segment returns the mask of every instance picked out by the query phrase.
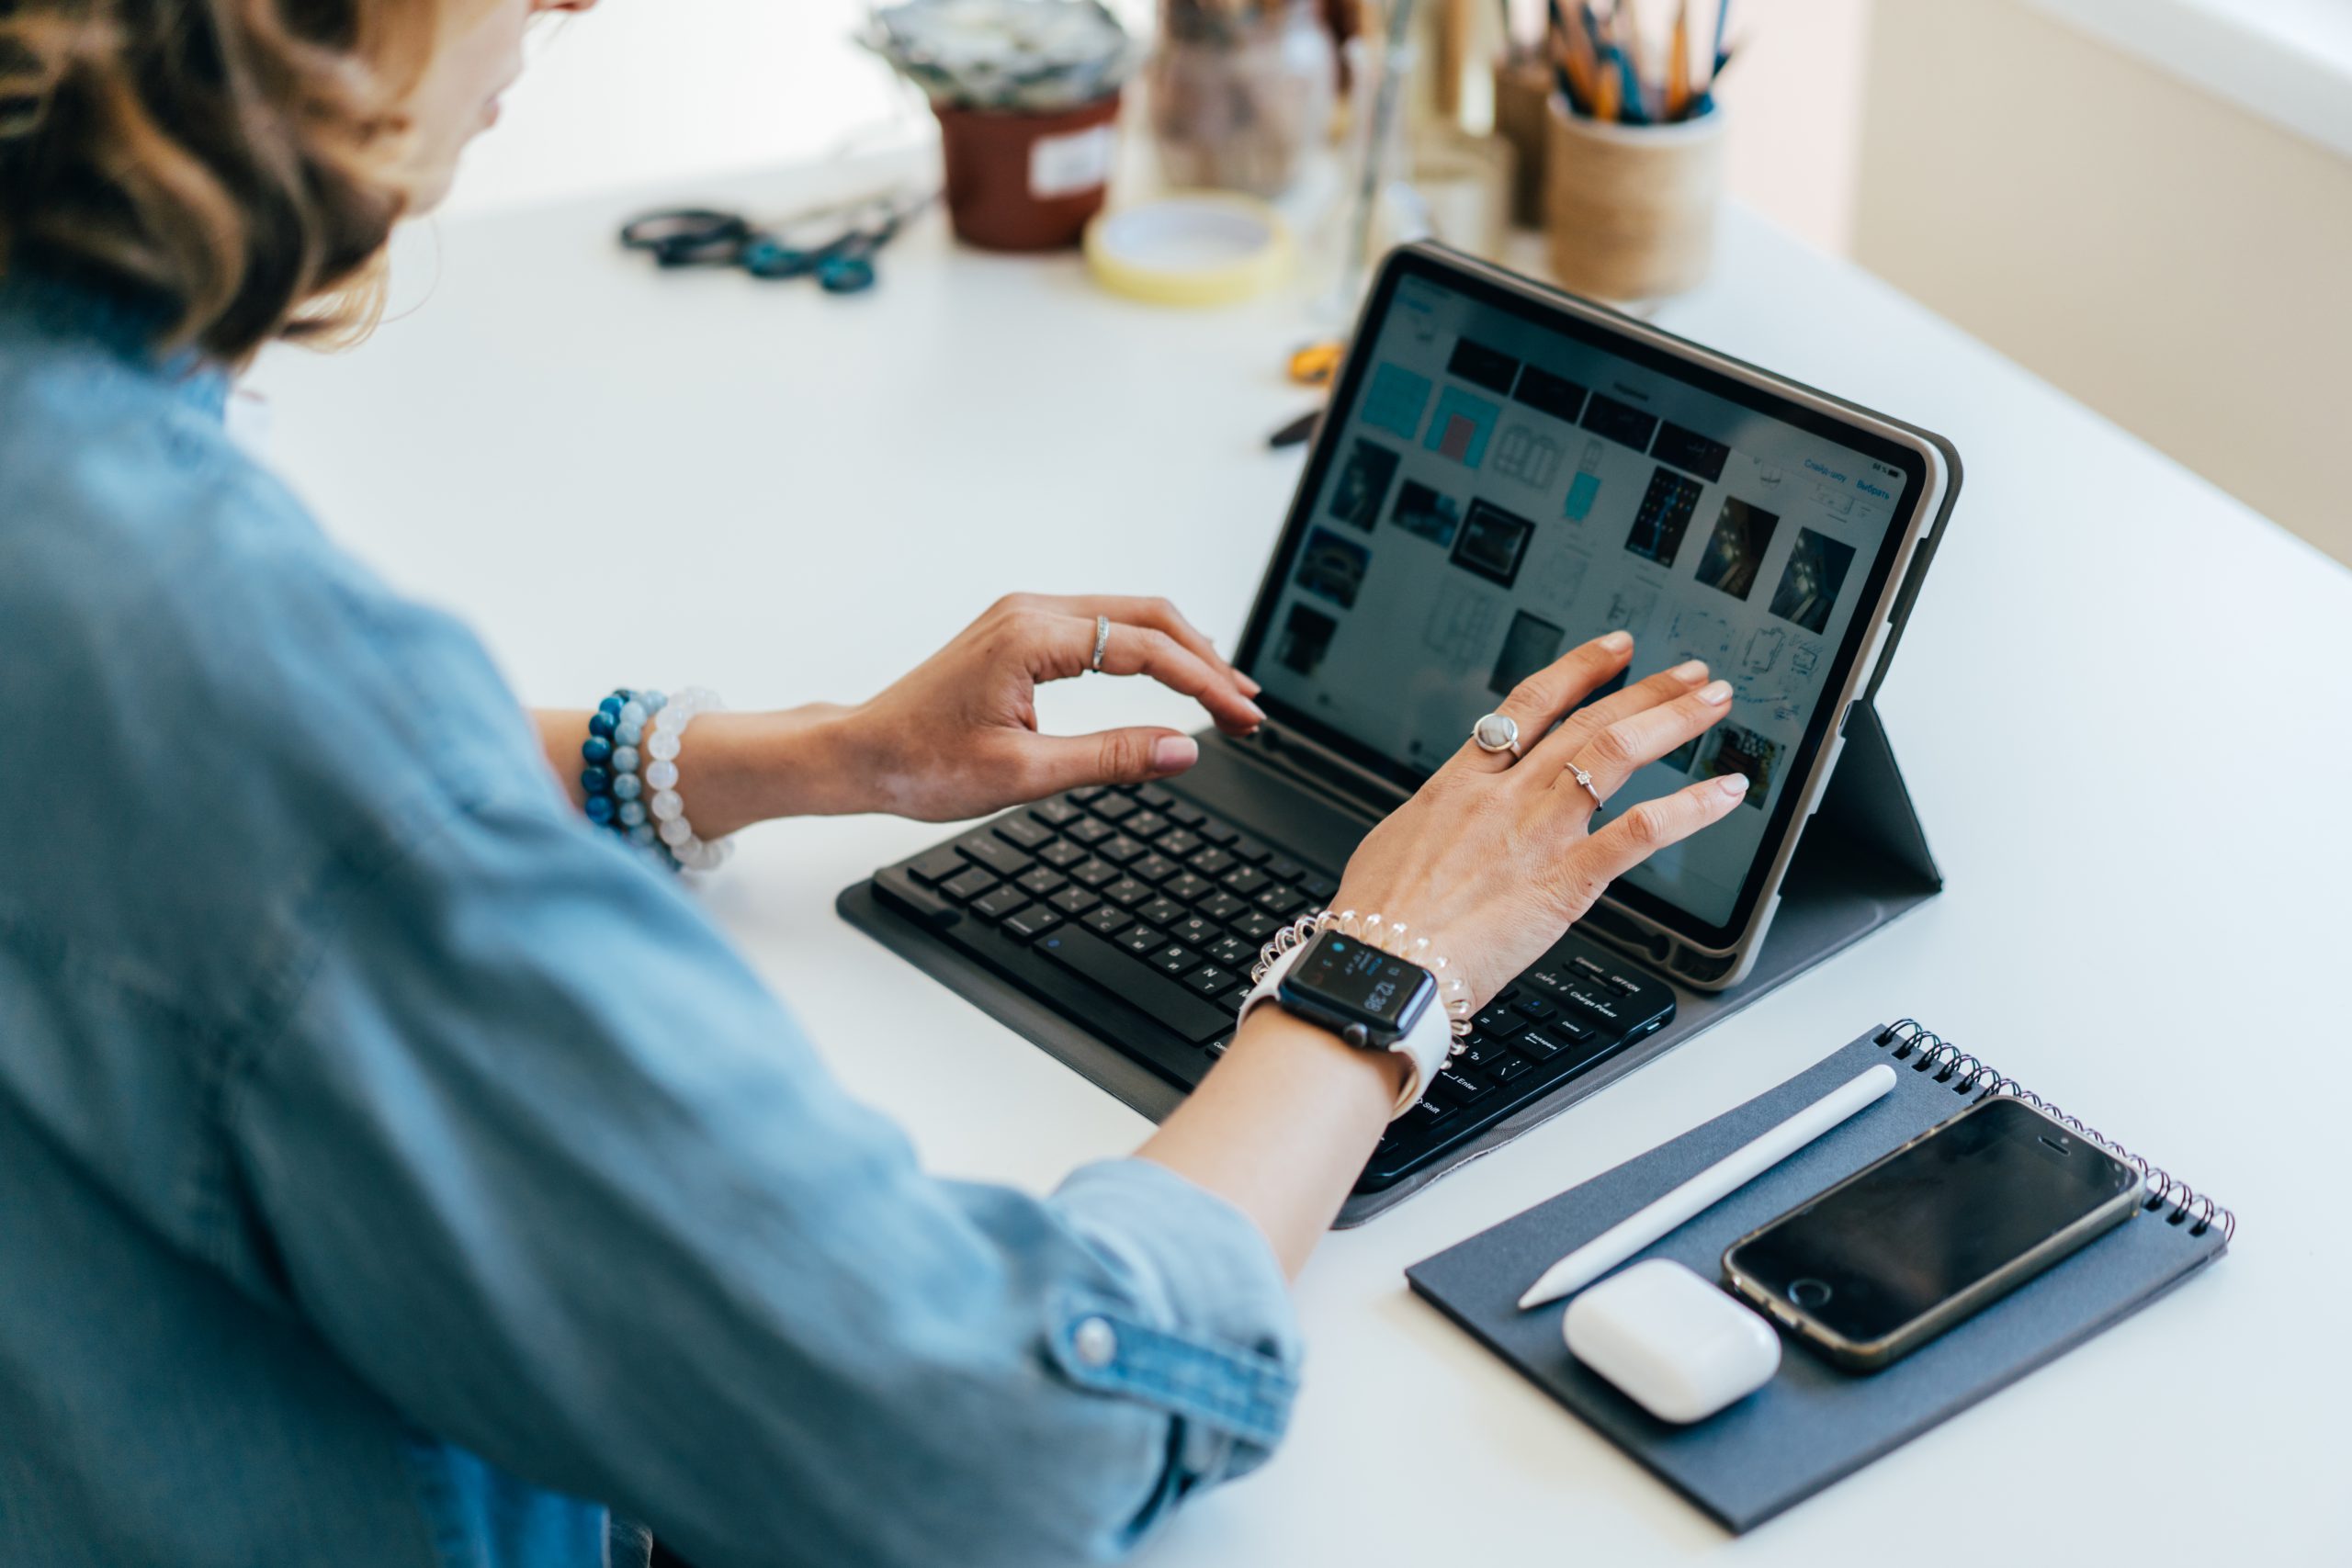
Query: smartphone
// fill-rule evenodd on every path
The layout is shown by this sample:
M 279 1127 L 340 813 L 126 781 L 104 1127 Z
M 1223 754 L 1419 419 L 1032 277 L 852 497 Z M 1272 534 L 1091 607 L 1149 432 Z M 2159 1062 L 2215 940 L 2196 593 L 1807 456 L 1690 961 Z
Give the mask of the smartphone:
M 1722 1266 L 1729 1288 L 1838 1364 L 1863 1371 L 1883 1368 L 2136 1213 L 2143 1178 L 2134 1168 L 2020 1100 L 1997 1096 L 1979 1102 L 1730 1246 Z

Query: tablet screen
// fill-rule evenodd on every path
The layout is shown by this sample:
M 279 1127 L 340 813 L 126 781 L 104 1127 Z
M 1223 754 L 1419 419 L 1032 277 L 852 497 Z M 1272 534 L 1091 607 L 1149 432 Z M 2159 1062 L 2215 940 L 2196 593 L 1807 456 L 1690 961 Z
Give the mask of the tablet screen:
M 1733 818 L 1654 856 L 1618 884 L 1717 931 L 1733 925 L 1786 816 L 1778 809 L 1827 728 L 1827 708 L 1860 643 L 1859 610 L 1878 595 L 1924 469 L 1916 457 L 1866 431 L 1680 360 L 1658 347 L 1497 290 L 1490 296 L 1431 265 L 1396 271 L 1333 405 L 1336 418 L 1254 618 L 1245 654 L 1277 706 L 1401 782 L 1416 783 L 1458 750 L 1472 723 L 1524 676 L 1579 642 L 1618 626 L 1636 637 L 1632 681 L 1695 656 L 1736 688 L 1731 714 L 1701 739 L 1640 773 L 1610 798 L 1604 818 L 1697 779 L 1737 771 L 1752 784 Z

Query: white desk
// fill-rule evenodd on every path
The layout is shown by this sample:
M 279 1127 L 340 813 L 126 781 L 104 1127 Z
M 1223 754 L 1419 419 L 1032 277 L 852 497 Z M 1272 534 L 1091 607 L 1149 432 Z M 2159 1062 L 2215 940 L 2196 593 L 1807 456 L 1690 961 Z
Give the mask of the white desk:
M 2057 1561 L 2059 1542 L 2117 1562 L 2342 1562 L 2352 1556 L 2347 1302 L 2343 967 L 2352 874 L 2352 576 L 1865 276 L 1735 213 L 1716 284 L 1663 316 L 1668 327 L 1949 434 L 1968 465 L 1962 502 L 1882 705 L 1951 886 L 1945 897 L 1646 1070 L 1320 1251 L 1299 1287 L 1313 1354 L 1291 1441 L 1266 1472 L 1196 1506 L 1148 1556 L 1155 1564 L 1633 1563 L 1713 1553 L 1774 1562 Z M 729 275 L 661 276 L 611 242 L 629 197 L 462 222 L 411 237 L 396 319 L 355 357 L 277 356 L 267 367 L 278 459 L 336 531 L 401 582 L 469 614 L 532 700 L 583 704 L 616 682 L 713 684 L 740 706 L 865 694 L 910 665 L 1002 589 L 1166 591 L 1220 637 L 1237 632 L 1301 459 L 1264 450 L 1265 433 L 1306 405 L 1279 367 L 1304 331 L 1295 302 L 1170 314 L 1096 293 L 1073 260 L 1007 260 L 956 251 L 934 216 L 886 255 L 879 291 L 850 301 Z M 1879 1021 L 1909 1012 L 2221 1197 L 2244 1219 L 2233 1255 L 2171 1299 L 1736 1544 L 1407 1293 L 1403 1267 L 1756 1093 Z M 1132 1147 L 1143 1122 L 836 920 L 835 891 L 941 830 L 882 818 L 764 828 L 709 895 L 713 908 L 799 1012 L 850 1089 L 901 1117 L 937 1168 L 1045 1188 L 1074 1163 Z M 1136 716 L 1190 725 L 1185 705 L 1123 682 L 1081 682 L 1052 694 L 1047 723 L 1086 728 Z M 702 193 L 777 209 L 807 198 L 807 174 Z

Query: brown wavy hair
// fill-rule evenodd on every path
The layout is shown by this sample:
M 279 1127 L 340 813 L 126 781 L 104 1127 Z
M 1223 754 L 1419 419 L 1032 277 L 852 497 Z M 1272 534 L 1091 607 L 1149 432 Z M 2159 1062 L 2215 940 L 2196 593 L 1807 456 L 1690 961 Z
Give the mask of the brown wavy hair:
M 408 197 L 399 173 L 406 130 L 399 107 L 430 60 L 442 21 L 443 0 L 0 0 L 0 275 L 22 267 L 137 293 L 160 306 L 159 351 L 193 347 L 217 361 L 240 363 L 273 338 L 348 339 L 371 326 L 379 307 L 380 255 Z

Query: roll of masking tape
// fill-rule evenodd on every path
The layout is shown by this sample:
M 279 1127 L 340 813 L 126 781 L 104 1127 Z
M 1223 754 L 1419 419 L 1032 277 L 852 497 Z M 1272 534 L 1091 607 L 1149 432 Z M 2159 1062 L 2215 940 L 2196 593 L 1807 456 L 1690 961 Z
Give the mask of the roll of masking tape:
M 1096 280 L 1114 292 L 1159 305 L 1203 306 L 1237 302 L 1269 289 L 1289 276 L 1294 249 L 1285 225 L 1271 206 L 1246 197 L 1221 193 L 1185 193 L 1097 217 L 1085 231 L 1084 251 Z

